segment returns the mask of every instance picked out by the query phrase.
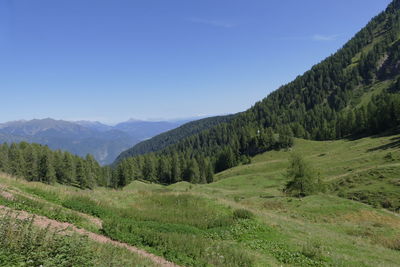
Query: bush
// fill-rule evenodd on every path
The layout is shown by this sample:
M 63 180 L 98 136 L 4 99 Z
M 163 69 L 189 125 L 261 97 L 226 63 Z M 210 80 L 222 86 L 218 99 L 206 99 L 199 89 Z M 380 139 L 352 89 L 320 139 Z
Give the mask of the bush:
M 246 209 L 236 209 L 233 213 L 234 220 L 235 219 L 250 219 L 254 218 L 254 214 L 250 211 Z
M 305 256 L 311 259 L 317 259 L 322 258 L 323 253 L 321 245 L 319 242 L 308 242 L 307 244 L 303 245 L 302 251 L 301 253 Z
M 390 152 L 388 153 L 384 156 L 384 159 L 387 161 L 394 161 L 395 160 L 393 156 L 392 152 Z

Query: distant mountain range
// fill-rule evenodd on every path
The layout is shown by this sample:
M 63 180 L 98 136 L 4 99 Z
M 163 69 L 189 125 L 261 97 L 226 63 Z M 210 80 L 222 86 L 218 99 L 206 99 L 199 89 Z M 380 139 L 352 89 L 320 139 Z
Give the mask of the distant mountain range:
M 91 153 L 101 165 L 112 163 L 121 152 L 133 146 L 139 142 L 150 138 L 163 132 L 176 128 L 193 119 L 186 119 L 171 121 L 151 121 L 131 120 L 120 123 L 114 126 L 107 125 L 100 122 L 86 121 L 80 121 L 72 122 L 48 118 L 46 119 L 41 119 L 13 121 L 0 124 L 0 143 L 22 142 L 21 141 L 40 143 L 48 146 L 53 149 L 59 149 L 67 151 L 80 156 L 84 156 Z

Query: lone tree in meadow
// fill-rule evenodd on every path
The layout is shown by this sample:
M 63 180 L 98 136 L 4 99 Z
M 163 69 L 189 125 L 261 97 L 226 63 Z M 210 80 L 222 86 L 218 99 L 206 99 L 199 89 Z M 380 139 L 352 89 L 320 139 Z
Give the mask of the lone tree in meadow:
M 310 195 L 319 191 L 321 188 L 320 180 L 318 179 L 317 175 L 308 163 L 304 160 L 302 156 L 298 154 L 292 154 L 289 165 L 287 171 L 287 176 L 289 180 L 285 186 L 284 193 L 291 196 L 302 197 Z

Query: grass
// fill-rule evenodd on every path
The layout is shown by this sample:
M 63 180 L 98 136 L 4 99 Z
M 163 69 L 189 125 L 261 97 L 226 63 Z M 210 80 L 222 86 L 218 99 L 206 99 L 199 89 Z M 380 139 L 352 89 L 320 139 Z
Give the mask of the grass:
M 139 257 L 123 249 L 97 243 L 89 241 L 87 237 L 76 235 L 66 235 L 58 233 L 48 228 L 42 229 L 36 228 L 33 224 L 33 218 L 19 219 L 9 214 L 0 216 L 0 266 L 85 266 L 154 266 L 150 261 Z
M 30 183 L 5 177 L 0 179 L 0 183 L 6 187 L 6 191 L 18 196 L 13 201 L 0 197 L 0 201 L 5 205 L 54 218 L 53 211 L 58 209 L 63 215 L 74 214 L 75 218 L 63 218 L 88 230 L 100 232 L 110 237 L 143 248 L 184 266 L 388 266 L 397 266 L 400 261 L 400 218 L 398 213 L 400 194 L 400 135 L 393 135 L 351 140 L 327 141 L 322 142 L 297 140 L 292 151 L 273 151 L 254 157 L 251 164 L 239 166 L 216 175 L 216 182 L 206 185 L 193 185 L 183 182 L 168 186 L 155 185 L 136 181 L 121 190 L 99 188 L 92 191 L 82 191 L 69 187 Z M 291 198 L 282 194 L 282 188 L 286 181 L 285 174 L 289 156 L 293 151 L 302 154 L 315 168 L 328 189 L 327 193 L 301 198 Z M 96 227 L 83 214 L 103 220 L 102 228 Z M 37 201 L 31 202 L 19 196 L 31 197 Z

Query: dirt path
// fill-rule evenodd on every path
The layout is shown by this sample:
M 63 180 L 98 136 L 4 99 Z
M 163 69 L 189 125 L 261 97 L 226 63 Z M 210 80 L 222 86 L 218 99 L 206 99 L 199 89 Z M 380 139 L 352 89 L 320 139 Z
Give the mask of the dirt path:
M 64 233 L 73 232 L 83 235 L 85 235 L 92 240 L 96 242 L 103 243 L 109 243 L 115 246 L 125 248 L 132 252 L 149 259 L 155 263 L 161 266 L 168 267 L 178 267 L 180 266 L 168 261 L 161 257 L 155 255 L 133 246 L 121 242 L 115 241 L 105 236 L 87 231 L 83 229 L 78 228 L 73 225 L 69 223 L 65 223 L 54 220 L 48 218 L 43 216 L 35 215 L 34 219 L 34 223 L 37 227 L 41 228 L 45 228 L 49 226 L 54 230 L 65 230 Z M 23 211 L 16 211 L 4 206 L 0 205 L 0 215 L 3 214 L 10 213 L 20 219 L 32 218 L 33 215 L 27 212 Z
M 7 187 L 8 186 L 2 185 L 0 183 L 0 196 L 12 201 L 15 199 L 13 195 L 19 196 L 17 195 L 22 196 L 32 200 L 47 204 L 48 205 L 52 205 L 54 204 L 48 202 L 48 201 L 42 199 L 25 193 L 25 192 Z M 70 210 L 70 212 L 74 213 L 79 216 L 85 218 L 95 225 L 100 229 L 102 228 L 102 220 L 96 217 L 91 216 L 87 214 L 79 212 L 74 210 Z

